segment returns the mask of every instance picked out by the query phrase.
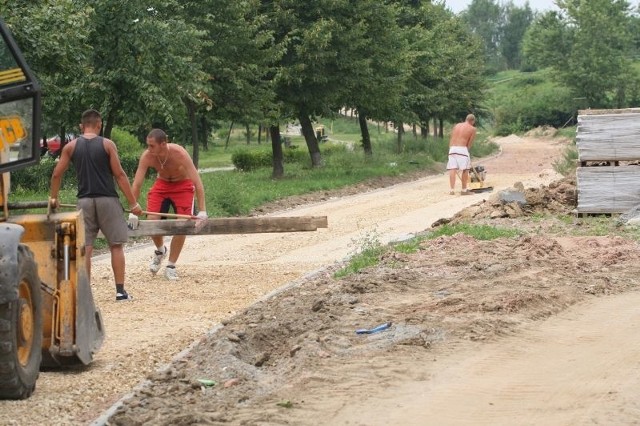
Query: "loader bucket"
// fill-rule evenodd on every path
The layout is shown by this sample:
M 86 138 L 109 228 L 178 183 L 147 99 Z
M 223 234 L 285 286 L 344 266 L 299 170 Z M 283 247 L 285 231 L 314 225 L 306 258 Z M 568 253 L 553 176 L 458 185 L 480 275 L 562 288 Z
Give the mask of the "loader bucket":
M 85 261 L 85 240 L 83 216 L 80 211 L 55 213 L 50 215 L 37 214 L 14 216 L 10 219 L 26 228 L 22 241 L 33 251 L 41 283 L 42 306 L 43 312 L 42 367 L 52 367 L 89 364 L 104 341 L 104 328 L 101 315 L 94 302 Z
M 49 367 L 79 365 L 88 365 L 93 361 L 94 355 L 101 346 L 104 340 L 104 331 L 102 317 L 94 302 L 88 279 L 85 272 L 84 277 L 77 277 L 75 287 L 71 281 L 60 281 L 60 288 L 67 288 L 69 292 L 61 291 L 56 310 L 58 314 L 58 322 L 54 327 L 55 336 L 49 348 L 43 347 L 43 357 L 42 366 Z

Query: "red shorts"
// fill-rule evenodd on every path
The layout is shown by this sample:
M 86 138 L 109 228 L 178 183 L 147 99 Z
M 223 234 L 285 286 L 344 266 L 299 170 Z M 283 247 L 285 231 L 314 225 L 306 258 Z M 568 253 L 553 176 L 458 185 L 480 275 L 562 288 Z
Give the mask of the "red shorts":
M 169 182 L 161 179 L 157 179 L 149 191 L 147 199 L 147 211 L 154 213 L 170 213 L 169 209 L 172 208 L 176 214 L 192 215 L 193 213 L 195 194 L 195 187 L 193 183 L 190 179 L 186 179 L 175 182 Z

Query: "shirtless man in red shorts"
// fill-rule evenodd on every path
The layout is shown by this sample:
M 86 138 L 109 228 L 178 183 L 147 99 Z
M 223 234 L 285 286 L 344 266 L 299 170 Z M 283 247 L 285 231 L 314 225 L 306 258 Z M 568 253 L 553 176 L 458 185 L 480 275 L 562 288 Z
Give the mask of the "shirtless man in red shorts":
M 454 196 L 454 192 L 457 170 L 462 171 L 461 182 L 462 189 L 461 194 L 466 195 L 473 194 L 466 188 L 469 181 L 470 159 L 469 151 L 476 136 L 475 117 L 473 114 L 468 114 L 464 122 L 456 124 L 453 128 L 450 139 L 447 169 L 449 171 L 450 185 L 450 194 Z
M 168 213 L 171 207 L 176 214 L 194 215 L 194 193 L 198 203 L 198 210 L 197 217 L 201 219 L 207 219 L 204 188 L 201 178 L 187 151 L 180 145 L 168 142 L 167 134 L 162 129 L 152 129 L 146 139 L 147 148 L 141 155 L 132 186 L 133 193 L 138 197 L 148 169 L 153 168 L 157 173 L 157 179 L 149 191 L 147 197 L 147 211 L 160 214 L 147 216 L 148 220 L 161 219 L 161 213 Z M 165 277 L 169 280 L 178 280 L 178 275 L 175 266 L 186 239 L 186 235 L 174 235 L 171 240 L 170 249 L 165 246 L 163 236 L 151 236 L 156 248 L 149 269 L 154 275 L 159 271 L 163 259 L 169 254 L 167 265 L 165 269 Z

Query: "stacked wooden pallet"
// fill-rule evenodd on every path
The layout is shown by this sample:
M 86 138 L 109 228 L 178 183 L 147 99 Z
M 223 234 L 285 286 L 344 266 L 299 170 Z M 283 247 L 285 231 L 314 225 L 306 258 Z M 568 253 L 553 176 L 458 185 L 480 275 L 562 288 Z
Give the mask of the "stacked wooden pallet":
M 579 164 L 577 171 L 577 179 L 578 199 L 577 212 L 591 214 L 614 213 L 624 213 L 640 204 L 640 108 L 608 110 L 585 110 L 579 112 L 576 141 Z

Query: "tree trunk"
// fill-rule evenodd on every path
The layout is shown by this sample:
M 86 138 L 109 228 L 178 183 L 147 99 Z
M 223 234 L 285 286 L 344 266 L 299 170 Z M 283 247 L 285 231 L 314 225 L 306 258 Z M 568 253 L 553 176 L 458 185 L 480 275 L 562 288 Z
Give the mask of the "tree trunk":
M 439 128 L 438 132 L 439 134 L 439 138 L 442 139 L 444 138 L 444 129 L 443 131 L 444 126 L 444 122 L 442 118 L 440 118 L 439 121 Z
M 113 126 L 113 122 L 115 121 L 115 109 L 112 108 L 107 112 L 106 117 L 106 125 L 103 126 L 102 131 L 102 136 L 108 139 L 111 139 L 111 135 Z M 63 135 L 60 136 L 63 137 Z
M 362 143 L 365 155 L 368 156 L 372 156 L 372 149 L 370 137 L 366 119 L 366 114 L 360 110 L 359 117 L 359 122 L 362 138 Z
M 257 142 L 259 146 L 261 143 L 262 133 L 263 129 L 262 124 L 259 124 L 258 127 L 258 137 Z
M 318 142 L 313 129 L 312 123 L 308 115 L 307 116 L 304 112 L 300 112 L 299 119 L 301 126 L 302 133 L 305 139 L 311 159 L 311 164 L 313 168 L 322 166 L 322 161 Z
M 192 156 L 192 160 L 197 170 L 198 167 L 199 159 L 199 147 L 197 133 L 197 127 L 196 106 L 193 101 L 185 98 L 184 102 L 186 106 L 191 130 Z
M 412 132 L 414 139 L 417 139 L 417 125 L 414 123 L 412 126 Z
M 280 132 L 279 125 L 273 125 L 269 127 L 269 131 L 271 136 L 272 154 L 272 163 L 273 167 L 272 172 L 272 178 L 277 179 L 284 177 L 283 153 Z
M 429 127 L 428 120 L 422 123 L 421 124 L 421 136 L 423 139 L 427 139 L 429 134 Z
M 66 129 L 64 125 L 63 124 L 60 128 L 60 134 L 59 132 L 60 138 L 60 147 L 56 154 L 56 158 L 57 157 L 61 154 L 62 150 L 69 141 L 67 140 L 66 133 Z
M 437 123 L 437 119 L 435 116 L 433 119 L 433 131 L 434 131 L 433 135 L 434 139 L 437 138 L 437 130 L 438 128 Z
M 247 145 L 250 145 L 251 133 L 251 129 L 249 124 L 245 124 L 246 142 Z
M 396 122 L 397 134 L 397 143 L 396 147 L 397 151 L 398 154 L 403 152 L 403 142 L 404 124 L 401 122 L 397 123 Z
M 204 150 L 204 151 L 208 151 L 208 148 L 209 136 L 211 133 L 208 122 L 205 115 L 201 115 L 200 118 L 200 131 L 203 136 L 202 146 Z
M 235 122 L 231 121 L 227 138 L 225 144 L 225 151 L 229 146 L 230 137 L 232 132 L 232 131 L 234 123 Z

